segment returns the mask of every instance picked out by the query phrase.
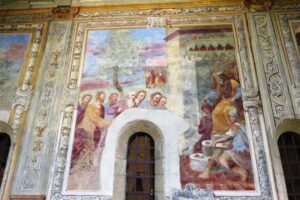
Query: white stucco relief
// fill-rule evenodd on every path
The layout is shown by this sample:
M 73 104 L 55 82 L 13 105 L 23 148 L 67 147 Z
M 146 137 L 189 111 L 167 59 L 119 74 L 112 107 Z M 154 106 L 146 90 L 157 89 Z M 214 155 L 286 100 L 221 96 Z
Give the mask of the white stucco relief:
M 149 110 L 141 109 L 135 108 L 137 109 L 129 109 L 120 114 L 113 122 L 109 128 L 108 131 L 105 143 L 105 147 L 110 147 L 108 148 L 104 148 L 101 161 L 101 190 L 103 195 L 112 195 L 113 190 L 113 186 L 114 168 L 116 152 L 118 140 L 122 133 L 122 129 L 127 126 L 128 123 L 139 120 L 148 121 L 156 125 L 160 131 L 163 136 L 164 140 L 164 150 L 163 154 L 165 158 L 164 161 L 164 177 L 165 181 L 164 190 L 166 194 L 170 194 L 172 188 L 181 188 L 180 181 L 180 174 L 178 143 L 180 137 L 189 127 L 188 123 L 183 119 L 176 115 L 166 110 Z M 125 144 L 129 141 L 124 141 Z

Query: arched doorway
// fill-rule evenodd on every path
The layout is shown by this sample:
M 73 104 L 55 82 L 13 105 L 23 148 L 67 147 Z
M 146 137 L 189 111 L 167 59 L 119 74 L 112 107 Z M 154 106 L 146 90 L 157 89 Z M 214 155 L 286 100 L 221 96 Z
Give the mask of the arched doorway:
M 0 132 L 0 185 L 1 183 L 0 187 L 2 186 L 2 182 L 4 175 L 4 173 L 8 157 L 9 152 L 11 144 L 11 143 L 9 135 L 3 132 Z
M 13 153 L 12 151 L 12 147 L 15 142 L 13 139 L 12 134 L 13 136 L 13 130 L 7 123 L 0 121 L 0 171 L 1 169 L 0 174 L 0 198 L 2 197 L 3 199 L 4 188 L 6 187 L 9 168 L 10 168 L 12 158 L 11 158 Z
M 154 153 L 155 147 L 153 138 L 147 134 L 142 132 L 138 132 L 133 135 L 129 138 L 127 152 L 126 178 L 126 200 L 154 200 L 155 173 L 154 170 L 155 166 L 154 157 Z
M 300 199 L 300 134 L 298 134 L 294 132 L 286 132 L 281 135 L 280 136 L 278 140 L 278 144 L 284 175 L 286 184 L 287 192 L 287 193 L 289 200 L 295 200 Z
M 155 188 L 154 193 L 155 199 L 165 199 L 170 197 L 172 193 L 172 188 L 180 188 L 179 154 L 178 143 L 180 139 L 189 128 L 189 124 L 184 120 L 176 115 L 166 110 L 154 110 L 140 109 L 128 109 L 121 113 L 112 123 L 108 130 L 105 142 L 105 148 L 103 149 L 100 166 L 101 168 L 100 174 L 101 180 L 101 194 L 106 195 L 112 195 L 112 199 L 121 200 L 126 199 L 126 171 L 128 142 L 132 135 L 141 132 L 146 133 L 153 138 L 155 144 L 154 148 L 155 170 Z

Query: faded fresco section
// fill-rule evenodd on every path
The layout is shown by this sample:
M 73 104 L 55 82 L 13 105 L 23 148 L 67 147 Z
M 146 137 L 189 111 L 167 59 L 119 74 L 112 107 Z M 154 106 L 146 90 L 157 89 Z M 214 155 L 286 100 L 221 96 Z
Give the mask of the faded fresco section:
M 25 59 L 30 40 L 31 34 L 27 33 L 21 34 L 23 33 L 0 33 L 0 92 L 1 90 L 0 97 L 1 101 L 0 102 L 0 120 L 6 122 L 8 121 L 13 99 L 18 85 L 18 81 L 20 78 L 22 67 L 24 64 Z
M 190 129 L 182 135 L 178 143 L 178 152 L 174 152 L 174 156 L 180 154 L 179 164 L 180 184 L 183 189 L 187 183 L 192 183 L 201 188 L 210 188 L 214 190 L 254 190 L 255 188 L 248 137 L 249 133 L 245 125 L 241 88 L 237 69 L 235 39 L 232 27 L 228 25 L 221 26 L 212 26 L 177 28 L 145 28 L 135 29 L 89 30 L 87 35 L 84 59 L 80 87 L 80 97 L 77 110 L 77 114 L 69 155 L 66 184 L 66 191 L 71 193 L 79 191 L 92 192 L 101 192 L 101 162 L 103 149 L 111 147 L 106 145 L 106 136 L 110 126 L 124 110 L 133 109 L 142 112 L 141 108 L 159 111 L 166 110 L 182 118 L 190 125 Z M 143 185 L 147 171 L 138 171 L 138 174 L 133 174 L 137 179 L 134 185 L 133 191 L 144 191 Z M 165 124 L 171 131 L 173 124 Z
M 165 43 L 164 39 L 166 30 L 157 28 L 158 29 L 133 29 L 111 30 L 91 30 L 88 32 L 86 49 L 80 89 L 81 93 L 77 111 L 77 116 L 68 179 L 67 190 L 82 190 L 97 191 L 101 190 L 100 179 L 100 169 L 101 155 L 104 148 L 110 148 L 105 146 L 105 141 L 107 130 L 110 125 L 118 116 L 122 112 L 127 109 L 133 108 L 152 109 L 167 109 L 166 84 L 167 80 L 166 73 Z
M 299 59 L 300 59 L 300 22 L 298 21 L 293 22 L 291 23 L 293 36 L 294 37 L 295 45 L 295 46 L 297 50 Z
M 182 186 L 184 186 L 188 183 L 194 183 L 200 188 L 210 188 L 216 190 L 254 190 L 255 188 L 249 147 L 248 134 L 245 124 L 241 90 L 236 63 L 235 46 L 233 30 L 231 26 L 218 27 L 190 28 L 181 29 L 169 36 L 170 40 L 179 36 L 182 62 L 182 68 L 186 69 L 188 76 L 183 73 L 183 79 L 188 81 L 189 77 L 194 77 L 195 83 L 186 84 L 184 90 L 184 98 L 185 118 L 190 121 L 191 127 L 190 133 L 185 135 L 186 148 L 182 150 L 180 159 L 181 165 L 180 173 Z

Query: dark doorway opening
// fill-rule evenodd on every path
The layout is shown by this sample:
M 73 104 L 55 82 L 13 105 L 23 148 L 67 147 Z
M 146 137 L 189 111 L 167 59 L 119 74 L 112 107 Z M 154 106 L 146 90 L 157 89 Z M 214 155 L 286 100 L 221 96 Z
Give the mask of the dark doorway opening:
M 300 200 L 300 135 L 296 133 L 292 132 L 286 132 L 281 135 L 278 140 L 278 144 L 281 157 L 282 165 L 284 173 L 287 190 L 289 200 Z
M 155 166 L 154 157 L 154 142 L 152 138 L 147 133 L 139 132 L 130 137 L 128 143 L 127 156 L 126 179 L 126 200 L 154 200 L 154 170 Z
M 1 132 L 0 133 L 0 184 L 1 184 L 0 186 L 2 186 L 2 182 L 6 165 L 9 152 L 11 143 L 9 135 L 5 133 Z

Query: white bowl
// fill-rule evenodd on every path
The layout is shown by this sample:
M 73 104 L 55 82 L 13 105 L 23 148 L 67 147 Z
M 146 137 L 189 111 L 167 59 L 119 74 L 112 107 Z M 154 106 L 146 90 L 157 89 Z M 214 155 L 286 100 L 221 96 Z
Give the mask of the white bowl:
M 201 153 L 195 153 L 190 155 L 190 166 L 192 170 L 200 172 L 204 171 L 204 170 L 207 166 L 209 157 Z

